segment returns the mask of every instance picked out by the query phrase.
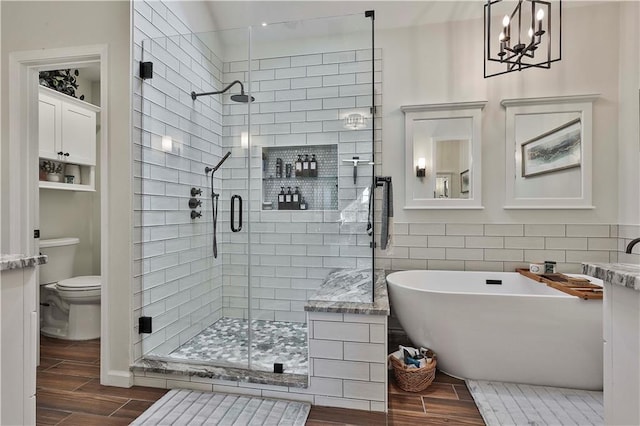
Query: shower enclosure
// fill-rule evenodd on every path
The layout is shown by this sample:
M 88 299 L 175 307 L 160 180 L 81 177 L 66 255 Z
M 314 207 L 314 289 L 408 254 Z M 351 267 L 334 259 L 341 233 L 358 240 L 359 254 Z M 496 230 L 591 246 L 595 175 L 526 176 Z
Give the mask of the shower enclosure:
M 375 104 L 379 104 L 380 57 L 374 54 L 372 16 L 359 15 L 265 25 L 250 28 L 144 39 L 142 61 L 153 63 L 153 77 L 137 81 L 136 96 L 135 192 L 136 284 L 134 295 L 137 343 L 135 357 L 271 371 L 276 363 L 284 364 L 284 373 L 307 374 L 307 332 L 304 305 L 330 272 L 347 268 L 370 274 L 373 287 L 373 193 Z

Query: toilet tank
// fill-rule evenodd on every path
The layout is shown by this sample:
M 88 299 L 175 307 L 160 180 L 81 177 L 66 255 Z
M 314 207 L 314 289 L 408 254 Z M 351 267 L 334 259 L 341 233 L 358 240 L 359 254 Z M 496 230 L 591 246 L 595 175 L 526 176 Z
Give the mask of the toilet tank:
M 68 238 L 44 239 L 40 240 L 40 252 L 48 256 L 48 260 L 46 264 L 40 266 L 40 276 L 39 278 L 40 284 L 45 284 L 57 282 L 61 280 L 73 277 L 73 268 L 76 250 L 80 239 L 72 237 Z

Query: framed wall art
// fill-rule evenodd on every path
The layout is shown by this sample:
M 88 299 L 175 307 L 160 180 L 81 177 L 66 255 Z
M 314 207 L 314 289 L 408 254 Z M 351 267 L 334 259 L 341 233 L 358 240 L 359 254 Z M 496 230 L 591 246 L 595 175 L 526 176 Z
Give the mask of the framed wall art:
M 525 178 L 567 169 L 574 167 L 580 167 L 581 161 L 581 118 L 576 118 L 562 125 L 525 142 L 521 146 L 521 176 Z
M 505 156 L 505 209 L 593 209 L 592 200 L 592 126 L 593 104 L 599 95 L 577 95 L 559 97 L 510 99 L 500 102 L 506 111 Z

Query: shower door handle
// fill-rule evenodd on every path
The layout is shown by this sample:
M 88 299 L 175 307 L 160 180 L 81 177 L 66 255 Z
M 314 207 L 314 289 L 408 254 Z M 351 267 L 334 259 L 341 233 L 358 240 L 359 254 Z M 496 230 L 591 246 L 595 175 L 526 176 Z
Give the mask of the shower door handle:
M 242 197 L 239 195 L 233 195 L 231 198 L 231 219 L 230 223 L 232 232 L 240 232 L 242 228 Z M 235 204 L 236 198 L 239 202 L 239 221 L 238 226 L 239 227 L 235 228 Z

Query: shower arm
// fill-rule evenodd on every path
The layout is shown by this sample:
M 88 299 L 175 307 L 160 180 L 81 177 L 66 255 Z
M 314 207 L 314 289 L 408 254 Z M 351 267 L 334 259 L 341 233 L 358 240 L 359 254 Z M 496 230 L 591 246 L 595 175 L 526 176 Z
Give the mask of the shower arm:
M 241 95 L 245 95 L 244 88 L 244 87 L 241 81 L 237 80 L 235 80 L 224 88 L 223 90 L 219 91 L 208 92 L 200 93 L 191 92 L 191 96 L 194 101 L 197 97 L 201 96 L 218 94 L 222 94 L 229 90 L 233 85 L 238 84 L 240 85 L 241 91 Z

